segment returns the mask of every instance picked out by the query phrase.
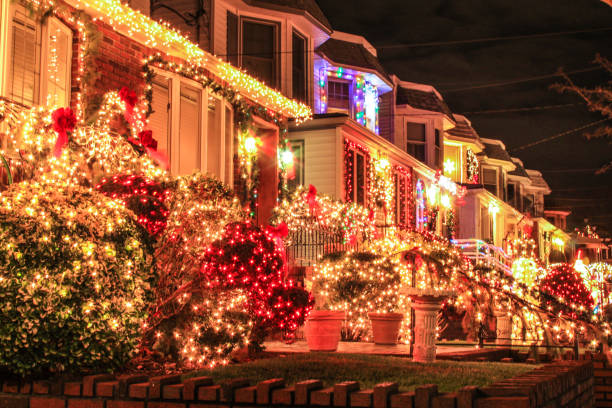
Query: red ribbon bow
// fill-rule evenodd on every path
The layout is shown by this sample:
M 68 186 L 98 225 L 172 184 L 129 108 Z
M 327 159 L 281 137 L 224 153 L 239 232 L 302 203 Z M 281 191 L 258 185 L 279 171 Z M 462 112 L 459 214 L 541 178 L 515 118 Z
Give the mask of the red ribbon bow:
M 58 108 L 52 113 L 53 127 L 54 131 L 58 134 L 54 148 L 54 154 L 56 158 L 61 157 L 62 152 L 69 140 L 67 132 L 72 132 L 76 124 L 76 118 L 73 112 L 70 108 Z
M 132 90 L 127 87 L 122 87 L 120 91 L 119 92 L 119 96 L 129 110 L 132 110 L 135 106 L 137 102 L 138 99 L 136 93 Z
M 287 224 L 285 222 L 281 222 L 278 226 L 274 227 L 275 226 L 270 226 L 268 227 L 268 231 L 272 234 L 274 238 L 283 238 L 287 237 L 289 232 Z

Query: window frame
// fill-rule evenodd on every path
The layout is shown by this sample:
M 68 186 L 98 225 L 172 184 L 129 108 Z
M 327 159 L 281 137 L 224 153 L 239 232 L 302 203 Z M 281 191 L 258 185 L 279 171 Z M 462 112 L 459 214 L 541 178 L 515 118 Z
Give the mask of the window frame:
M 155 77 L 162 77 L 168 81 L 169 101 L 169 108 L 168 115 L 170 124 L 168 130 L 168 156 L 170 163 L 170 169 L 173 174 L 179 174 L 178 164 L 180 159 L 180 151 L 177 147 L 180 142 L 179 136 L 180 130 L 180 90 L 182 85 L 197 89 L 200 97 L 199 118 L 199 141 L 200 171 L 205 173 L 208 168 L 207 158 L 209 141 L 208 128 L 208 97 L 211 96 L 220 100 L 220 121 L 221 129 L 218 136 L 220 144 L 220 155 L 219 174 L 214 174 L 219 180 L 229 185 L 233 185 L 233 157 L 235 145 L 236 127 L 233 120 L 235 114 L 230 103 L 226 99 L 211 92 L 200 83 L 189 78 L 154 67 Z M 228 108 L 231 115 L 232 136 L 230 146 L 226 142 L 226 113 Z
M 2 3 L 0 10 L 0 26 L 5 27 L 6 33 L 0 33 L 0 60 L 4 68 L 0 70 L 0 94 L 8 99 L 19 103 L 25 106 L 30 106 L 28 102 L 18 101 L 12 97 L 11 81 L 13 68 L 11 62 L 13 58 L 12 49 L 14 38 L 14 26 L 17 13 L 21 13 L 27 20 L 35 26 L 36 32 L 36 38 L 35 75 L 35 91 L 33 96 L 32 106 L 47 106 L 49 74 L 47 67 L 49 55 L 49 47 L 50 25 L 55 24 L 67 37 L 65 82 L 65 95 L 66 107 L 70 106 L 72 94 L 72 60 L 73 56 L 72 49 L 74 38 L 74 32 L 65 22 L 54 16 L 49 16 L 44 23 L 28 15 L 28 10 L 21 4 L 17 2 L 11 4 L 7 1 Z
M 325 87 L 326 87 L 327 103 L 327 113 L 346 113 L 349 117 L 353 118 L 353 104 L 352 102 L 354 94 L 353 89 L 353 81 L 348 79 L 340 78 L 332 78 L 332 79 L 328 76 Z M 329 90 L 329 86 L 331 82 L 346 85 L 348 90 L 347 107 L 346 109 L 339 107 L 335 106 L 331 106 L 331 99 Z
M 421 122 L 416 121 L 406 120 L 404 124 L 405 136 L 405 148 L 406 152 L 421 162 L 426 163 L 427 159 L 427 134 L 428 128 L 427 123 Z M 423 141 L 418 141 L 408 138 L 408 125 L 419 125 L 423 127 Z M 422 147 L 423 151 L 423 155 L 422 159 L 412 154 L 409 150 L 409 146 L 417 146 Z
M 270 20 L 262 19 L 255 17 L 240 15 L 239 20 L 238 50 L 239 58 L 239 66 L 244 68 L 244 59 L 245 55 L 244 48 L 244 22 L 270 26 L 273 27 L 274 31 L 273 58 L 272 58 L 274 65 L 274 83 L 268 83 L 267 85 L 273 88 L 278 88 L 281 81 L 281 60 L 279 51 L 281 47 L 281 24 L 278 22 Z M 257 78 L 252 72 L 251 74 L 263 83 L 263 79 Z M 250 58 L 254 56 L 246 56 Z
M 483 187 L 486 190 L 490 192 L 496 196 L 498 196 L 499 192 L 499 175 L 498 168 L 493 166 L 482 165 L 480 171 L 480 177 L 481 175 L 480 181 Z M 484 174 L 485 170 L 493 170 L 495 173 L 495 192 L 491 192 L 490 190 L 486 189 L 486 185 L 492 185 L 490 184 L 485 184 L 485 179 Z
M 292 98 L 305 103 L 309 101 L 310 94 L 309 91 L 309 55 L 308 50 L 309 42 L 309 38 L 293 27 L 291 35 L 291 44 L 292 58 L 291 62 Z M 303 55 L 303 71 L 302 75 L 304 91 L 304 95 L 296 95 L 295 66 L 294 43 L 296 38 L 302 41 L 304 46 Z

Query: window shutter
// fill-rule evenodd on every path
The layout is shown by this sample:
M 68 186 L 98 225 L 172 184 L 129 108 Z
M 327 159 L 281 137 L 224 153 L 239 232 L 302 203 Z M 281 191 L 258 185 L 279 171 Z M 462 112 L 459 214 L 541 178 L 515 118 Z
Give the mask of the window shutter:
M 72 34 L 71 30 L 55 18 L 48 18 L 46 42 L 47 46 L 46 67 L 46 101 L 40 101 L 45 103 L 49 106 L 60 107 L 67 107 L 70 103 L 70 85 Z
M 200 170 L 200 110 L 200 90 L 181 85 L 180 102 L 179 148 L 179 174 L 190 174 L 195 170 Z
M 237 15 L 228 11 L 227 14 L 227 42 L 226 47 L 227 61 L 233 65 L 238 67 L 238 19 Z
M 39 96 L 40 74 L 40 28 L 38 23 L 26 15 L 22 7 L 17 7 L 12 22 L 11 32 L 10 55 L 9 61 L 10 67 L 10 71 L 8 79 L 10 98 L 17 102 L 31 106 L 38 103 Z
M 167 80 L 163 83 L 153 82 L 152 89 L 153 92 L 151 105 L 153 112 L 150 116 L 148 125 L 153 133 L 153 137 L 158 141 L 158 151 L 170 158 L 169 131 L 170 122 L 169 105 L 169 88 Z

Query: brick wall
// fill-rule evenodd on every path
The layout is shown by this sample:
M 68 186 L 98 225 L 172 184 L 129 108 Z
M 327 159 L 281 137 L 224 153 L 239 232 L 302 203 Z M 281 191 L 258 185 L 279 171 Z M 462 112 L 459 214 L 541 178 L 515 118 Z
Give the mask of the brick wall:
M 410 392 L 399 392 L 396 383 L 384 383 L 363 391 L 357 382 L 343 382 L 327 388 L 318 380 L 303 381 L 290 386 L 281 379 L 273 379 L 252 385 L 246 380 L 238 379 L 216 384 L 209 377 L 200 377 L 184 380 L 178 375 L 156 377 L 136 376 L 113 377 L 107 374 L 88 376 L 77 382 L 57 382 L 41 381 L 29 382 L 3 381 L 0 396 L 0 407 L 15 408 L 191 408 L 287 407 L 433 408 L 516 408 L 593 407 L 593 361 L 567 362 L 563 361 L 540 367 L 528 373 L 484 387 L 469 386 L 452 393 L 439 393 L 437 384 L 423 385 Z
M 608 407 L 612 407 L 612 366 L 604 354 L 591 355 L 589 352 L 580 357 L 586 360 L 592 360 L 594 368 L 594 378 L 595 384 L 594 388 L 595 392 L 595 406 L 599 408 Z

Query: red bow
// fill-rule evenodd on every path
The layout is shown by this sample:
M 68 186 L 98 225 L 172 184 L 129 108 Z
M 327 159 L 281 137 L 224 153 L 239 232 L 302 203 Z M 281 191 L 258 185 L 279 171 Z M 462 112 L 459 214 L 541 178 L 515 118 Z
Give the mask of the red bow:
M 146 148 L 153 150 L 157 150 L 158 142 L 153 138 L 151 130 L 144 130 L 138 133 L 138 140 L 131 138 L 128 139 L 129 142 L 135 145 L 140 145 Z
M 315 211 L 317 205 L 316 200 L 317 190 L 315 186 L 311 184 L 309 186 L 308 194 L 307 192 L 306 200 L 310 208 L 311 212 Z
M 271 226 L 268 227 L 268 231 L 276 238 L 283 238 L 287 237 L 289 232 L 287 224 L 285 222 L 281 222 L 278 226 L 275 227 Z
M 122 87 L 120 91 L 119 92 L 119 96 L 124 103 L 125 103 L 128 110 L 130 110 L 134 108 L 137 102 L 137 97 L 136 93 L 132 90 L 126 87 Z
M 54 131 L 56 131 L 58 135 L 54 148 L 54 154 L 56 158 L 60 157 L 64 148 L 68 143 L 68 137 L 67 132 L 71 132 L 74 128 L 76 124 L 76 118 L 73 112 L 70 108 L 58 108 L 52 113 L 53 127 Z

